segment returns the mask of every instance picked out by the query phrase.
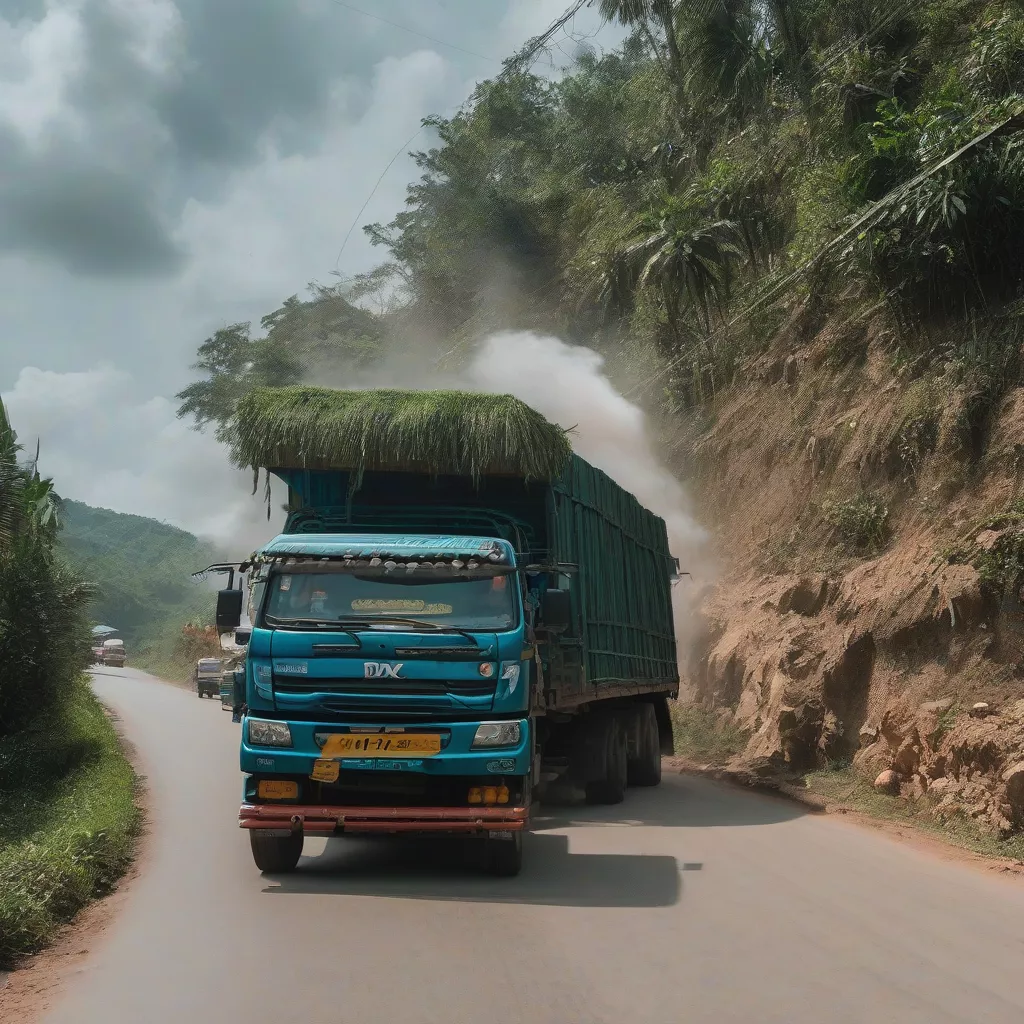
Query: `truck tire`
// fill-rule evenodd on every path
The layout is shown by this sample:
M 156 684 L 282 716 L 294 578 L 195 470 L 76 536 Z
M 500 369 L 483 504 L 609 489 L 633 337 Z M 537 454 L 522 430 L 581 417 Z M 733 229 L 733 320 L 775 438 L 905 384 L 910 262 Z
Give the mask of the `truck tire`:
M 636 759 L 630 759 L 628 766 L 628 785 L 640 787 L 652 787 L 660 784 L 662 772 L 662 764 L 660 748 L 660 736 L 654 706 L 648 703 L 637 704 L 634 712 L 639 719 L 635 724 L 638 736 L 638 749 Z
M 485 840 L 485 862 L 488 873 L 496 877 L 515 877 L 520 873 L 523 859 L 523 832 L 512 832 L 512 839 L 499 839 L 489 838 Z
M 589 804 L 612 805 L 620 803 L 624 800 L 628 779 L 628 761 L 627 735 L 619 716 L 613 713 L 594 713 L 593 719 L 587 726 L 599 731 L 600 742 L 604 751 L 604 770 L 603 777 L 592 779 L 586 784 L 586 799 Z
M 295 868 L 303 850 L 303 837 L 301 832 L 282 837 L 261 835 L 256 829 L 249 832 L 253 860 L 262 873 L 276 874 L 292 872 Z

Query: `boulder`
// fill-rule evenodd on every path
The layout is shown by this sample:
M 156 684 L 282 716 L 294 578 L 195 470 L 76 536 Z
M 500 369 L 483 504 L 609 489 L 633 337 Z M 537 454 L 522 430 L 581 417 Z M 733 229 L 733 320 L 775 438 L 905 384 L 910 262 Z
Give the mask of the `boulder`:
M 1024 761 L 1018 761 L 1006 769 L 1000 777 L 1005 786 L 1005 798 L 1010 810 L 1010 817 L 1015 821 L 1024 824 Z
M 878 775 L 873 784 L 876 791 L 890 795 L 895 795 L 899 793 L 900 787 L 900 779 L 897 773 L 891 769 L 886 769 Z

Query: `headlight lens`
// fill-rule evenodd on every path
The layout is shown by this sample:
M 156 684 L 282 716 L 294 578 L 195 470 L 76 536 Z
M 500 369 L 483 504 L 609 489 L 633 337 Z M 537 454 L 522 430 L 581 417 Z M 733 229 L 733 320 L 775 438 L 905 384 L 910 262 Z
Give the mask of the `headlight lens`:
M 510 722 L 495 722 L 483 723 L 478 726 L 472 745 L 472 749 L 505 747 L 518 745 L 521 735 L 520 722 L 514 721 Z
M 248 734 L 250 744 L 265 746 L 288 747 L 292 746 L 292 739 L 289 725 L 284 722 L 248 718 Z

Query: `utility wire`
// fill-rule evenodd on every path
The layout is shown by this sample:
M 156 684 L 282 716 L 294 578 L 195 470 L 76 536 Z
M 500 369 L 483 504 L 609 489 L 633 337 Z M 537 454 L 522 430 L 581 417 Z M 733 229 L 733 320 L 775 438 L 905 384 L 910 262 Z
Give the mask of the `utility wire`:
M 527 66 L 554 35 L 574 18 L 591 0 L 577 0 L 540 35 L 529 39 L 523 48 L 503 63 L 503 69 L 495 78 L 500 81 L 517 73 L 523 66 Z M 388 171 L 407 148 L 424 130 L 425 125 L 421 124 L 420 128 L 398 149 L 389 161 L 347 231 L 339 251 L 332 275 L 341 277 L 338 271 L 341 258 L 360 219 L 375 195 Z M 451 45 L 355 7 L 342 0 L 330 0 L 337 5 L 421 36 L 444 45 Z M 464 49 L 463 52 L 496 63 L 493 59 Z M 458 51 L 463 48 L 454 46 Z

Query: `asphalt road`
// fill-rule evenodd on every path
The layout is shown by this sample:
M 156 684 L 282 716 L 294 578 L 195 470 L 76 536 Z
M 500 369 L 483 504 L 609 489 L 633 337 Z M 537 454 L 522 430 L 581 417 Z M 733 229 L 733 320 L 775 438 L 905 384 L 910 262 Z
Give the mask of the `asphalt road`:
M 236 727 L 218 704 L 127 670 L 98 671 L 95 689 L 121 716 L 148 775 L 153 835 L 143 868 L 122 911 L 47 1019 L 48 1024 L 325 1024 L 342 1021 L 459 1024 L 622 1024 L 860 1024 L 1019 1024 L 1024 1018 L 1024 885 L 939 859 L 841 821 L 805 815 L 795 807 L 697 779 L 670 777 L 659 790 L 631 792 L 622 807 L 553 812 L 536 822 L 520 878 L 498 881 L 450 864 L 444 847 L 346 840 L 308 841 L 297 875 L 269 881 L 256 871 L 235 817 L 240 796 Z

